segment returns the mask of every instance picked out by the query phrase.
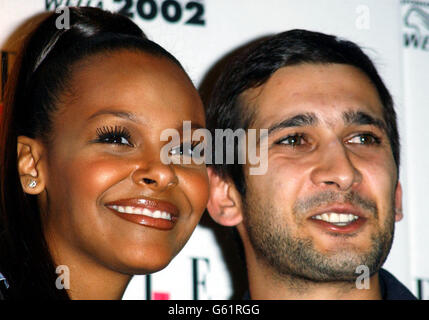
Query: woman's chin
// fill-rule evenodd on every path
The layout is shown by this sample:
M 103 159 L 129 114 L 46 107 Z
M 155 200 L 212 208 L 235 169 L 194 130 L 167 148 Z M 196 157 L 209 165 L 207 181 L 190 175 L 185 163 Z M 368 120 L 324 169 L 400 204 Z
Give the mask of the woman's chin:
M 145 254 L 139 253 L 118 257 L 119 261 L 118 266 L 111 268 L 122 273 L 132 275 L 143 275 L 157 272 L 165 268 L 171 262 L 175 255 L 170 252 L 164 252 L 160 250 L 156 251 L 152 254 L 145 253 Z

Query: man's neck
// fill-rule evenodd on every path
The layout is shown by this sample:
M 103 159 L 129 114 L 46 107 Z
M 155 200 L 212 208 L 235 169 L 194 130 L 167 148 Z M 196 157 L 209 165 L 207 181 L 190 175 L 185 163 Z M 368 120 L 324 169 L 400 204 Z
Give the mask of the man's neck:
M 382 299 L 378 273 L 374 274 L 369 280 L 369 286 L 366 288 L 358 289 L 355 281 L 345 282 L 341 281 L 331 282 L 315 282 L 291 275 L 285 275 L 279 276 L 269 268 L 252 267 L 248 265 L 249 288 L 251 299 L 260 300 L 377 300 Z

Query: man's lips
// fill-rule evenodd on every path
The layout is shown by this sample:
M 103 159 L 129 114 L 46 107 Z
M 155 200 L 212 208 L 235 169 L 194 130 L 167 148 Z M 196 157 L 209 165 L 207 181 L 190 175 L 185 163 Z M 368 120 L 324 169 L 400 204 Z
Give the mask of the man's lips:
M 334 205 L 326 206 L 322 208 L 318 208 L 317 211 L 311 213 L 308 219 L 313 222 L 319 227 L 326 231 L 329 231 L 337 233 L 350 233 L 355 232 L 361 228 L 365 223 L 369 217 L 369 216 L 359 209 L 352 205 L 346 204 L 336 204 Z
M 142 198 L 131 198 L 129 199 L 122 199 L 106 203 L 105 206 L 115 213 L 118 216 L 126 220 L 142 225 L 164 230 L 168 230 L 173 228 L 179 216 L 179 210 L 176 206 L 169 202 L 158 200 Z
M 352 205 L 346 204 L 335 204 L 333 205 L 321 207 L 314 211 L 309 215 L 309 218 L 311 218 L 318 215 L 322 215 L 323 213 L 327 213 L 348 214 L 352 214 L 360 218 L 368 218 L 368 215 L 363 211 Z

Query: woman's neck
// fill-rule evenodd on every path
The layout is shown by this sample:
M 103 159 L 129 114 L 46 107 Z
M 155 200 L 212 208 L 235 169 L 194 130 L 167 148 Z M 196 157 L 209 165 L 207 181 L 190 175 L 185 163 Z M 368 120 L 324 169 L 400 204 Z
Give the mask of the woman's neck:
M 100 270 L 88 270 L 88 268 L 83 268 L 82 263 L 78 266 L 70 268 L 70 286 L 67 292 L 69 296 L 72 300 L 120 300 L 122 297 L 128 284 L 131 279 L 131 275 L 122 274 L 108 269 Z
M 70 298 L 74 300 L 117 300 L 121 299 L 130 280 L 132 275 L 119 272 L 105 266 L 93 256 L 82 251 L 76 250 L 76 248 L 70 248 L 67 244 L 61 243 L 60 239 L 53 241 L 47 237 L 48 245 L 57 269 L 56 271 L 58 276 L 55 284 L 58 290 L 66 290 Z

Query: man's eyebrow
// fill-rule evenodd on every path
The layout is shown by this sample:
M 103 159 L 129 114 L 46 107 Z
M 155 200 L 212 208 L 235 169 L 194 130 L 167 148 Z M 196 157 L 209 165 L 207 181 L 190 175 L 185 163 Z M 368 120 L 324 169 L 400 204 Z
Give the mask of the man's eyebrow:
M 275 131 L 285 128 L 294 127 L 313 126 L 317 124 L 319 121 L 317 117 L 314 113 L 306 113 L 302 114 L 299 114 L 283 120 L 279 122 L 274 124 L 268 128 L 268 134 L 270 134 Z
M 353 124 L 358 125 L 372 125 L 384 131 L 386 131 L 387 130 L 385 122 L 381 119 L 376 118 L 365 112 L 359 111 L 350 111 L 348 112 L 344 112 L 343 115 L 343 119 L 346 124 L 349 125 Z
M 125 111 L 116 110 L 112 109 L 105 109 L 97 112 L 96 112 L 89 117 L 88 120 L 91 120 L 97 117 L 104 115 L 110 115 L 128 120 L 138 123 L 140 123 L 135 114 Z

